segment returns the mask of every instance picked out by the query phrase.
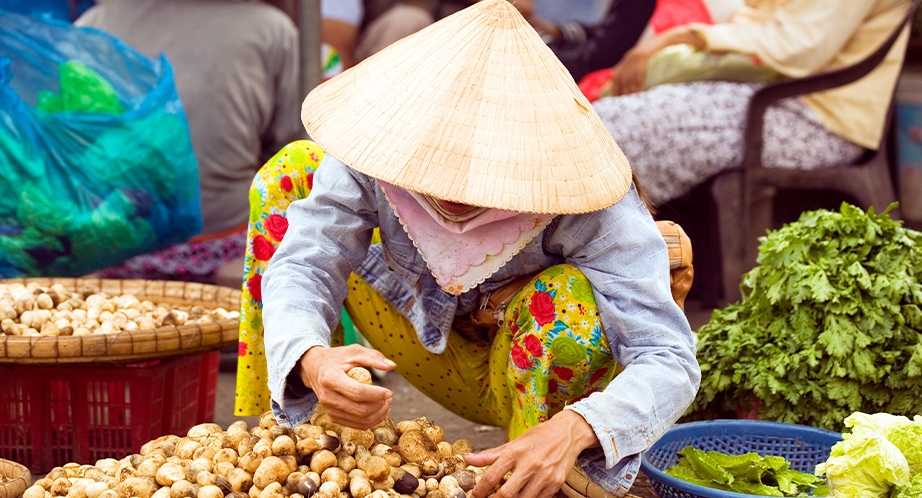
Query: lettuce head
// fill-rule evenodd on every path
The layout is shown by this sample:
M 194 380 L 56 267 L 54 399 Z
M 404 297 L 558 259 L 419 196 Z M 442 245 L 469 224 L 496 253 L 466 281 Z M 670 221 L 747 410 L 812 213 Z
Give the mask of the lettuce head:
M 843 440 L 832 447 L 829 459 L 816 467 L 816 474 L 820 476 L 825 475 L 829 484 L 831 498 L 887 498 L 894 486 L 899 487 L 907 486 L 910 482 L 911 472 L 907 459 L 896 445 L 888 440 L 888 434 L 891 429 L 910 422 L 908 418 L 884 414 L 869 415 L 858 411 L 845 419 L 845 425 L 853 430 L 849 433 L 843 434 Z
M 908 484 L 898 488 L 896 494 L 893 495 L 893 498 L 917 498 L 922 496 L 922 472 L 914 475 Z
M 888 440 L 900 449 L 902 453 L 907 460 L 911 472 L 915 478 L 917 474 L 922 473 L 922 417 L 916 415 L 913 421 L 895 425 L 890 428 L 887 435 Z M 922 492 L 915 496 L 922 496 Z

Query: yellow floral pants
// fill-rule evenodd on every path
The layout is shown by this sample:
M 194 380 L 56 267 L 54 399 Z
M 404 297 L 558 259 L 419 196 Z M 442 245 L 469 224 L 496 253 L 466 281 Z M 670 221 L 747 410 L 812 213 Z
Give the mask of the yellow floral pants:
M 512 439 L 563 409 L 565 405 L 605 387 L 619 370 L 604 335 L 589 282 L 573 265 L 562 265 L 547 269 L 526 285 L 511 301 L 506 312 L 507 319 L 491 343 L 481 339 L 467 320 L 456 320 L 444 354 L 432 354 L 421 345 L 410 322 L 357 276 L 352 275 L 346 307 L 356 326 L 372 346 L 397 363 L 396 371 L 421 391 L 450 411 L 473 422 L 507 428 Z
M 464 316 L 456 320 L 445 353 L 436 356 L 420 344 L 411 323 L 355 274 L 350 277 L 350 291 L 344 305 L 356 327 L 370 344 L 397 363 L 396 371 L 417 388 L 449 410 L 471 421 L 507 428 L 512 439 L 558 412 L 567 404 L 604 388 L 621 369 L 614 361 L 598 315 L 590 283 L 582 273 L 570 264 L 549 268 L 532 279 L 508 304 L 505 323 L 490 342 Z M 324 152 L 313 142 L 299 141 L 288 145 L 266 163 L 255 178 L 250 191 L 250 215 L 242 301 L 235 415 L 256 415 L 270 409 L 265 354 L 262 335 L 260 283 L 262 272 L 288 228 L 285 212 L 292 201 L 309 196 L 313 174 Z

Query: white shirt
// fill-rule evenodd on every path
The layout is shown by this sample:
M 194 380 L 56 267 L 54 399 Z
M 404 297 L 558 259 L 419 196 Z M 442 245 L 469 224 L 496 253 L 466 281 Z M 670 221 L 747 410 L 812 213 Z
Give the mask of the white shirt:
M 364 8 L 362 0 L 321 0 L 321 17 L 325 19 L 335 19 L 349 24 L 353 26 L 360 26 L 364 13 Z

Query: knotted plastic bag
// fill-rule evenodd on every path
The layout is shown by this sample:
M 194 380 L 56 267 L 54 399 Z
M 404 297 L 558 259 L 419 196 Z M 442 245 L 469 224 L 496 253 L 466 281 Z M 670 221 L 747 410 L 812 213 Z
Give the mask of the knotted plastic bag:
M 661 49 L 650 58 L 645 75 L 644 86 L 645 90 L 661 84 L 680 83 L 696 81 L 712 81 L 716 80 L 742 82 L 765 82 L 776 78 L 780 75 L 774 70 L 766 66 L 755 56 L 733 52 L 719 54 L 702 51 L 691 45 L 685 44 L 678 44 Z
M 197 167 L 184 111 L 176 89 L 171 68 L 165 59 L 151 60 L 102 31 L 0 11 L 0 224 L 0 277 L 39 276 L 77 276 L 121 262 L 132 256 L 164 248 L 197 234 L 202 228 Z

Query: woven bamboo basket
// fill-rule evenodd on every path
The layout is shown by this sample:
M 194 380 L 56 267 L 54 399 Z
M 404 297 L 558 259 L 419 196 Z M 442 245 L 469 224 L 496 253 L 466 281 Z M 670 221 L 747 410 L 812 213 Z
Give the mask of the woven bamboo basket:
M 15 462 L 3 459 L 0 459 L 0 498 L 19 498 L 30 485 L 32 481 L 32 477 L 28 468 Z
M 573 472 L 568 477 L 565 483 L 556 495 L 556 498 L 615 498 L 615 495 L 610 493 L 594 482 L 582 472 L 577 473 Z M 644 474 L 640 472 L 628 493 L 623 498 L 659 498 L 648 477 Z
M 80 336 L 39 337 L 35 336 L 0 336 L 0 364 L 26 364 L 129 363 L 213 350 L 236 344 L 238 340 L 238 319 L 226 319 L 209 323 L 168 326 L 147 330 L 124 331 L 112 334 L 95 334 Z M 159 305 L 181 309 L 198 305 L 210 310 L 220 307 L 230 311 L 239 309 L 241 294 L 240 289 L 190 282 L 143 280 L 124 280 L 65 278 L 0 279 L 0 283 L 35 283 L 46 288 L 59 283 L 69 290 L 90 290 L 116 296 L 132 293 L 141 300 L 149 300 Z

